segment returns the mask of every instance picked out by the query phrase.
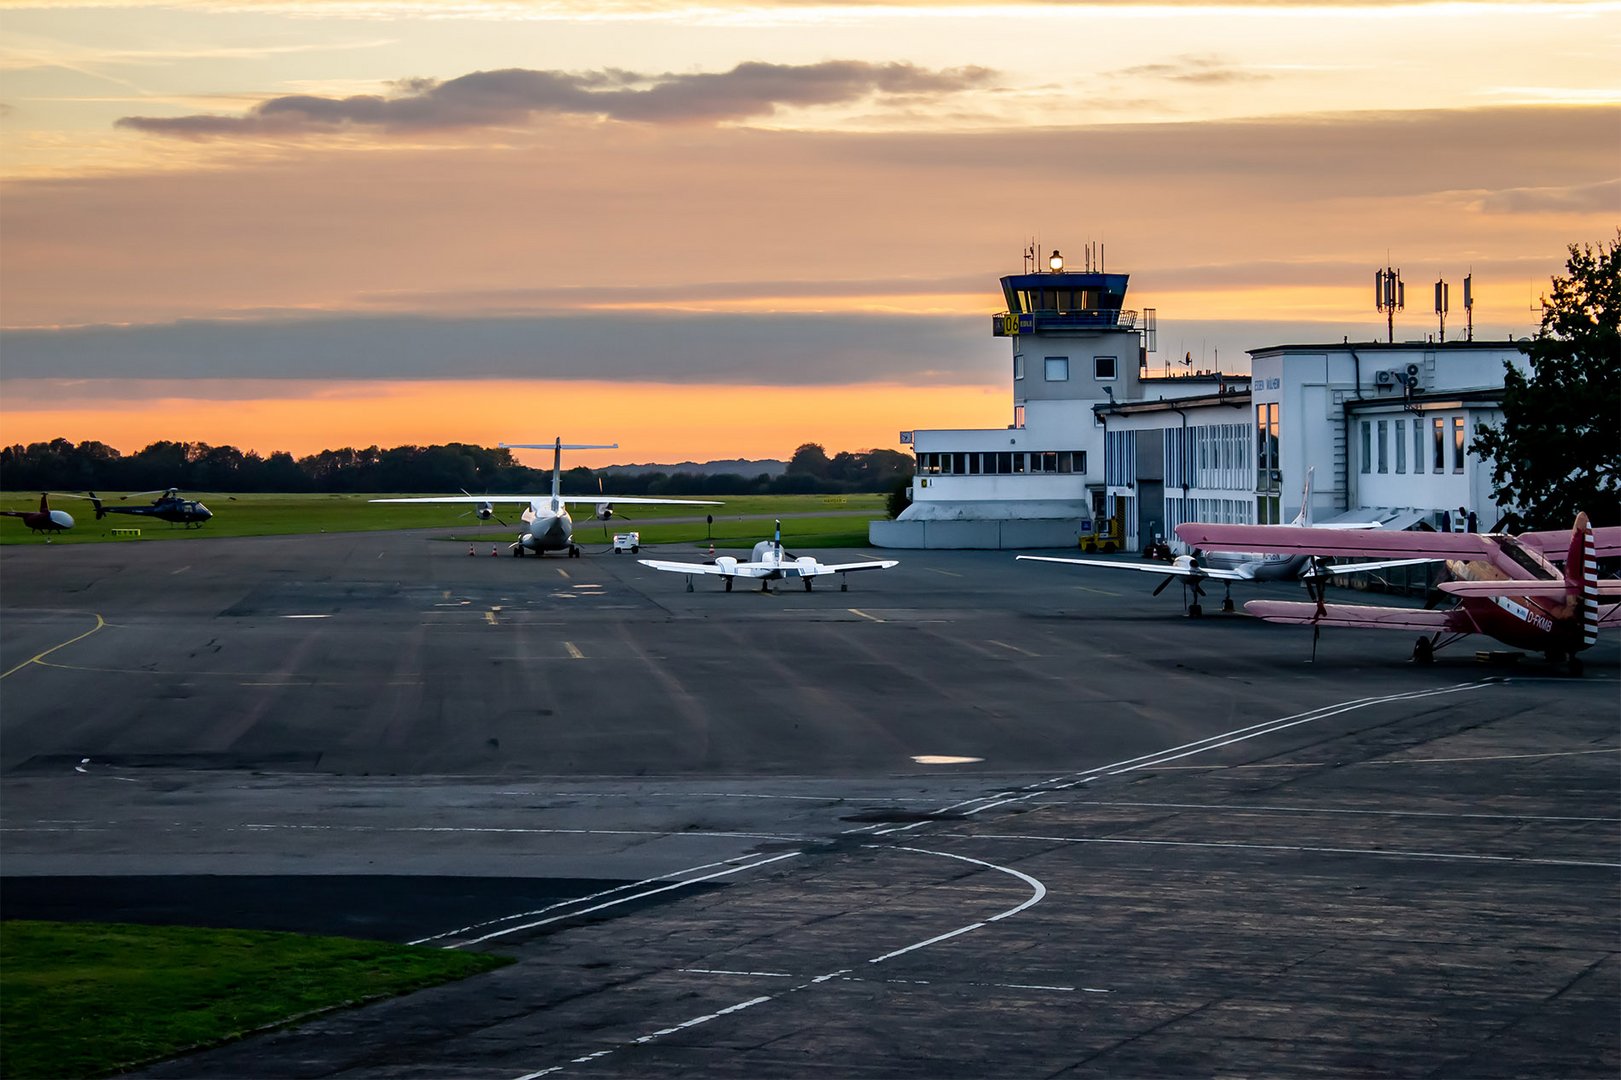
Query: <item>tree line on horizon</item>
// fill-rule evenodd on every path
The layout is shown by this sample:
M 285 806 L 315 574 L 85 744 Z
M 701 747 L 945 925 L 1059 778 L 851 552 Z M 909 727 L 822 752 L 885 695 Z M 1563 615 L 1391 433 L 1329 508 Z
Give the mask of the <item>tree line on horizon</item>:
M 195 492 L 359 493 L 486 494 L 543 493 L 550 490 L 551 471 L 521 465 L 509 451 L 466 444 L 328 449 L 298 459 L 284 451 L 268 455 L 200 442 L 158 441 L 129 456 L 97 440 L 74 443 L 63 438 L 0 448 L 0 487 L 14 491 L 131 491 L 173 488 Z M 819 443 L 799 445 L 782 475 L 701 474 L 680 472 L 619 473 L 579 467 L 566 470 L 561 478 L 564 494 L 589 495 L 609 488 L 611 494 L 627 496 L 793 494 L 839 494 L 889 491 L 913 474 L 913 458 L 908 454 L 884 449 L 829 454 Z

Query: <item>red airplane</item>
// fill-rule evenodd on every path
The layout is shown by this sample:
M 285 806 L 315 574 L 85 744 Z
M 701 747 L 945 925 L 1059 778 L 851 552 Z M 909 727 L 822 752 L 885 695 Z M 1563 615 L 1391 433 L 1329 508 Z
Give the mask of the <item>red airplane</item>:
M 54 510 L 49 507 L 47 494 L 42 492 L 38 511 L 22 511 L 10 510 L 0 511 L 0 515 L 21 518 L 26 526 L 33 532 L 47 534 L 64 531 L 74 527 L 74 518 L 63 510 Z
M 1454 580 L 1443 582 L 1438 587 L 1459 600 L 1449 611 L 1325 603 L 1319 586 L 1315 602 L 1250 601 L 1244 610 L 1267 621 L 1290 624 L 1422 631 L 1413 652 L 1414 661 L 1430 663 L 1435 650 L 1472 633 L 1484 634 L 1516 648 L 1540 652 L 1551 662 L 1567 661 L 1573 675 L 1582 671 L 1578 653 L 1594 645 L 1598 627 L 1621 625 L 1621 580 L 1597 580 L 1597 558 L 1621 555 L 1621 527 L 1592 528 L 1585 513 L 1578 514 L 1571 531 L 1500 534 L 1414 532 L 1354 532 L 1269 526 L 1190 523 L 1176 527 L 1177 536 L 1192 547 L 1305 555 L 1375 557 L 1378 561 L 1318 568 L 1316 573 L 1353 572 L 1444 560 Z

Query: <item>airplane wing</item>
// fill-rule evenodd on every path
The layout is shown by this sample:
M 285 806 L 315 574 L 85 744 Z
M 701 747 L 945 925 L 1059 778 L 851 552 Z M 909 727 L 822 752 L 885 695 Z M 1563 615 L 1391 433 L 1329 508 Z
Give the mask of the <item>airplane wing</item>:
M 1192 547 L 1213 550 L 1332 556 L 1379 556 L 1434 559 L 1482 559 L 1488 556 L 1490 542 L 1480 534 L 1377 530 L 1348 531 L 1275 525 L 1236 525 L 1186 523 L 1175 527 L 1177 536 Z
M 1470 597 L 1526 596 L 1557 599 L 1567 596 L 1567 584 L 1563 581 L 1494 580 L 1490 581 L 1454 581 L 1442 582 L 1437 586 L 1440 590 L 1453 595 Z M 1621 599 L 1621 579 L 1608 579 L 1597 582 L 1599 596 Z
M 1548 531 L 1518 533 L 1517 539 L 1523 544 L 1536 550 L 1551 562 L 1564 562 L 1571 542 L 1571 531 L 1567 529 Z M 1621 526 L 1593 528 L 1596 557 L 1603 558 L 1621 555 Z
M 528 505 L 536 501 L 549 502 L 551 495 L 495 495 L 467 496 L 466 495 L 375 499 L 367 500 L 372 503 L 456 504 L 519 504 Z
M 1276 601 L 1248 601 L 1244 606 L 1246 612 L 1266 621 L 1285 624 L 1356 628 L 1414 630 L 1428 633 L 1455 628 L 1455 612 L 1365 605 L 1327 604 L 1320 611 L 1318 605 L 1310 602 Z
M 1138 563 L 1109 560 L 1019 555 L 1016 560 L 1038 561 L 1062 564 L 1094 566 L 1113 569 L 1130 570 L 1164 576 L 1229 581 L 1244 581 L 1252 579 L 1237 571 L 1204 567 L 1194 568 L 1165 563 Z
M 795 567 L 785 564 L 782 569 L 787 573 L 792 572 L 793 576 L 815 576 L 836 573 L 852 572 L 861 570 L 884 569 L 898 565 L 898 560 L 876 560 L 861 562 L 829 565 L 817 563 L 814 572 L 807 573 L 803 568 Z
M 1328 574 L 1341 574 L 1380 570 L 1404 566 L 1425 565 L 1443 561 L 1435 558 L 1409 558 L 1407 559 L 1395 559 L 1366 562 L 1326 565 L 1319 567 L 1318 572 Z
M 637 562 L 657 570 L 676 573 L 713 575 L 752 578 L 768 577 L 773 568 L 757 563 L 735 563 L 729 566 L 725 566 L 709 563 L 694 563 L 641 559 Z
M 725 505 L 719 501 L 639 497 L 624 497 L 605 494 L 588 496 L 561 496 L 559 501 L 570 504 L 597 504 L 606 503 L 636 505 L 675 505 L 714 506 Z M 550 499 L 549 495 L 543 498 Z

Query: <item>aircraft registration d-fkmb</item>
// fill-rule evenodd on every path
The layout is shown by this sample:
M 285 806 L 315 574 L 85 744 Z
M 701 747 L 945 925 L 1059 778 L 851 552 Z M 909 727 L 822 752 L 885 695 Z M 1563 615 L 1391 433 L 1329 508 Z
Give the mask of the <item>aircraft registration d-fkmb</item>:
M 898 565 L 898 560 L 877 560 L 838 564 L 823 564 L 809 556 L 796 556 L 784 551 L 781 539 L 781 523 L 779 519 L 775 524 L 773 539 L 756 543 L 749 561 L 742 561 L 730 556 L 719 556 L 711 563 L 691 563 L 643 559 L 638 561 L 657 570 L 688 575 L 687 590 L 692 591 L 692 575 L 713 575 L 723 577 L 725 591 L 732 591 L 734 578 L 757 579 L 761 581 L 761 591 L 769 591 L 769 583 L 774 580 L 798 578 L 803 580 L 805 591 L 812 591 L 812 578 L 836 573 L 841 575 L 840 591 L 847 591 L 847 580 L 841 576 L 854 571 L 885 569 Z
M 1483 634 L 1518 649 L 1540 652 L 1551 662 L 1568 661 L 1573 674 L 1582 670 L 1577 654 L 1594 644 L 1599 626 L 1621 625 L 1621 580 L 1597 579 L 1597 559 L 1621 554 L 1621 527 L 1592 528 L 1585 513 L 1578 514 L 1570 531 L 1525 532 L 1520 535 L 1399 531 L 1353 533 L 1268 526 L 1189 523 L 1176 527 L 1182 541 L 1202 548 L 1255 550 L 1312 557 L 1371 557 L 1378 561 L 1322 568 L 1324 573 L 1361 571 L 1444 560 L 1454 580 L 1442 582 L 1438 589 L 1458 599 L 1456 607 L 1440 611 L 1383 606 L 1326 603 L 1319 590 L 1317 602 L 1249 601 L 1244 610 L 1266 621 L 1302 625 L 1421 631 L 1412 658 L 1427 664 L 1436 650 L 1469 634 Z
M 1308 557 L 1301 554 L 1274 553 L 1260 550 L 1198 552 L 1179 556 L 1168 562 L 1136 563 L 1121 560 L 1019 555 L 1016 560 L 1090 566 L 1160 575 L 1164 578 L 1150 595 L 1157 596 L 1174 580 L 1184 584 L 1184 602 L 1191 590 L 1192 600 L 1186 603 L 1187 615 L 1195 618 L 1203 613 L 1199 600 L 1205 595 L 1201 582 L 1208 580 L 1221 582 L 1225 589 L 1221 611 L 1231 612 L 1235 609 L 1230 594 L 1231 585 L 1236 582 L 1293 580 L 1307 569 Z M 1284 526 L 1267 526 L 1296 529 L 1313 527 L 1310 508 L 1313 470 L 1309 468 L 1306 475 L 1300 512 Z M 1331 530 L 1363 530 L 1380 528 L 1379 521 L 1337 523 L 1316 528 Z
M 406 503 L 473 505 L 481 518 L 488 517 L 495 504 L 527 504 L 520 517 L 527 527 L 510 547 L 511 553 L 520 557 L 530 552 L 540 556 L 549 551 L 566 551 L 569 557 L 578 557 L 581 551 L 573 541 L 573 522 L 567 504 L 595 503 L 595 516 L 602 521 L 613 517 L 613 504 L 715 506 L 724 504 L 714 501 L 612 496 L 601 494 L 594 496 L 562 496 L 561 491 L 561 452 L 566 450 L 617 449 L 619 444 L 564 444 L 559 437 L 553 444 L 498 444 L 502 449 L 553 449 L 555 454 L 550 495 L 470 495 L 372 499 L 373 503 Z

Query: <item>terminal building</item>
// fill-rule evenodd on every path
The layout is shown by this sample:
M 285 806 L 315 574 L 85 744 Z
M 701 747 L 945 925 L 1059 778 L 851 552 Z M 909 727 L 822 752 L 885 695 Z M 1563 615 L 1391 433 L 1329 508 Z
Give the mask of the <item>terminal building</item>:
M 1497 423 L 1506 363 L 1528 370 L 1523 342 L 1417 342 L 1278 345 L 1252 349 L 1249 375 L 1206 372 L 1152 378 L 1147 360 L 1154 348 L 1155 312 L 1125 309 L 1128 275 L 1066 270 L 1056 250 L 1047 269 L 1002 278 L 1006 310 L 993 317 L 992 335 L 1011 341 L 1011 421 L 1002 429 L 916 430 L 908 433 L 917 462 L 911 504 L 895 521 L 873 521 L 868 537 L 875 546 L 907 548 L 1037 548 L 1093 543 L 1105 550 L 1138 550 L 1162 536 L 1180 551 L 1173 529 L 1182 522 L 1279 523 L 1297 515 L 1308 470 L 1312 473 L 1311 520 L 1378 520 L 1393 528 L 1492 528 L 1506 513 L 1492 498 L 1491 465 L 1467 451 L 1478 425 Z

